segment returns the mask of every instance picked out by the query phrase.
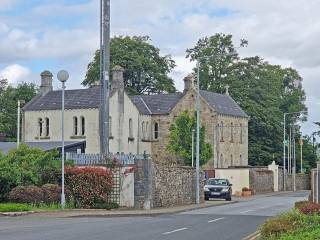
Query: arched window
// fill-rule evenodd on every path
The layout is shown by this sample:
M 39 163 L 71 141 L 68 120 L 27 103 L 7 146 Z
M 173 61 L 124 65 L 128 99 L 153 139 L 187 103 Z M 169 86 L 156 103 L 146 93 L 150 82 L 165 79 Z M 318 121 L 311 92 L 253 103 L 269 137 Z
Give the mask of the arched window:
M 224 125 L 222 121 L 221 120 L 220 129 L 220 141 L 224 141 Z
M 154 123 L 154 138 L 156 141 L 159 137 L 159 124 L 158 123 Z
M 133 138 L 133 128 L 132 123 L 133 125 L 132 120 L 130 117 L 129 122 L 129 138 Z
M 224 163 L 223 160 L 224 162 L 223 155 L 223 154 L 221 154 L 220 157 L 220 166 L 224 167 Z
M 242 165 L 242 155 L 240 155 L 240 165 Z
M 144 141 L 145 137 L 145 123 L 143 120 L 142 125 L 142 138 Z
M 112 118 L 113 117 L 109 116 L 109 137 L 113 136 L 112 135 Z
M 84 136 L 85 134 L 85 119 L 82 115 L 80 118 L 81 124 L 81 135 Z
M 235 141 L 234 140 L 234 130 L 233 123 L 231 123 L 231 142 Z
M 243 141 L 243 131 L 242 124 L 240 124 L 240 142 L 242 145 Z
M 151 133 L 150 134 L 149 122 L 146 122 L 145 133 L 146 131 L 145 136 L 145 137 L 148 141 L 149 140 Z
M 45 118 L 45 136 L 49 136 L 50 130 L 49 126 L 50 122 L 49 123 L 49 118 Z
M 233 162 L 233 157 L 232 153 L 230 157 L 231 161 L 231 165 L 232 167 L 234 163 Z
M 42 118 L 39 118 L 38 121 L 38 131 L 39 137 L 41 137 L 43 133 L 43 122 Z
M 73 117 L 73 132 L 74 136 L 78 135 L 78 118 L 77 117 Z

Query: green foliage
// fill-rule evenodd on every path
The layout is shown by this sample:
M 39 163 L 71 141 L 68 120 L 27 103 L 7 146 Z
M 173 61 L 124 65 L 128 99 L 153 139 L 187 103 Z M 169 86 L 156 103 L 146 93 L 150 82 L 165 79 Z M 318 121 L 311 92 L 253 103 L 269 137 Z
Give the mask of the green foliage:
M 281 165 L 282 151 L 283 124 L 283 112 L 293 112 L 306 110 L 305 103 L 305 93 L 302 88 L 302 79 L 298 72 L 291 68 L 283 68 L 280 66 L 270 64 L 257 56 L 240 59 L 232 42 L 232 35 L 218 34 L 199 40 L 195 47 L 187 50 L 187 56 L 193 61 L 205 56 L 215 56 L 207 58 L 201 60 L 200 80 L 201 88 L 223 94 L 225 85 L 230 85 L 230 94 L 235 100 L 250 117 L 248 129 L 249 139 L 249 165 L 265 165 L 270 164 L 274 159 Z M 288 127 L 297 121 L 297 116 L 291 115 L 287 119 Z
M 176 119 L 175 123 L 171 125 L 170 129 L 169 137 L 169 141 L 167 147 L 168 150 L 182 160 L 185 165 L 191 166 L 192 162 L 192 129 L 196 129 L 196 118 L 194 115 L 192 116 L 186 111 L 180 114 Z M 205 128 L 203 125 L 200 130 L 200 165 L 205 165 L 212 156 L 212 146 L 208 143 L 205 142 Z
M 101 207 L 106 208 L 108 201 L 108 195 L 111 191 L 113 185 L 112 172 L 107 169 L 103 168 L 88 167 L 82 168 L 69 167 L 65 169 L 66 187 L 70 190 L 75 206 L 81 208 L 92 208 Z
M 290 211 L 292 212 L 285 213 L 280 215 L 275 218 L 270 219 L 265 222 L 260 228 L 261 235 L 263 240 L 287 239 L 294 239 L 298 240 L 303 239 L 316 239 L 310 236 L 319 236 L 314 234 L 320 232 L 316 229 L 320 229 L 320 216 L 316 215 L 305 215 L 297 211 Z M 298 238 L 298 236 L 305 236 L 309 238 Z
M 168 92 L 175 92 L 174 82 L 168 75 L 175 66 L 175 63 L 170 56 L 160 56 L 160 50 L 149 43 L 150 38 L 146 36 L 121 37 L 112 37 L 110 45 L 110 54 L 111 70 L 114 66 L 119 65 L 125 69 L 124 76 L 126 90 L 131 94 L 150 94 Z M 93 61 L 89 63 L 84 81 L 81 83 L 86 86 L 87 86 L 100 79 L 100 51 L 97 49 Z
M 22 143 L 18 149 L 14 149 L 9 151 L 9 153 L 5 156 L 0 157 L 0 202 L 6 199 L 11 189 L 17 186 L 22 186 L 35 185 L 40 186 L 43 184 L 48 183 L 47 179 L 43 179 L 43 173 L 47 173 L 51 171 L 60 171 L 60 161 L 56 159 L 58 156 L 58 151 L 45 152 L 39 149 L 34 148 L 30 148 Z
M 15 87 L 8 85 L 6 81 L 0 80 L 0 133 L 5 133 L 9 139 L 16 140 L 17 124 L 17 101 L 22 100 L 26 102 L 26 103 L 30 101 L 37 93 L 37 89 L 35 85 L 31 83 L 22 83 Z
M 28 211 L 32 210 L 32 207 L 30 205 L 26 204 L 10 203 L 0 203 L 0 212 L 21 212 Z

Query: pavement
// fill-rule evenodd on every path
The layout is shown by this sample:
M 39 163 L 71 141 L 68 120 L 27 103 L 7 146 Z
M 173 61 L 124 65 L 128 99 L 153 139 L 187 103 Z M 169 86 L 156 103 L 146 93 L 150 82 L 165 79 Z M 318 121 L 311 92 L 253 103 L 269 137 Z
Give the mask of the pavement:
M 0 217 L 0 240 L 14 240 L 18 239 L 29 240 L 54 240 L 58 239 L 69 240 L 84 240 L 88 239 L 93 240 L 107 239 L 128 240 L 164 240 L 169 239 L 180 240 L 202 240 L 206 239 L 221 240 L 241 240 L 256 231 L 259 225 L 263 223 L 266 219 L 288 210 L 293 207 L 294 202 L 306 199 L 310 192 L 304 191 L 305 192 L 285 193 L 274 195 L 255 196 L 249 199 L 238 199 L 230 204 L 225 205 L 220 201 L 211 201 L 202 206 L 203 208 L 191 210 L 184 207 L 175 208 L 169 212 L 162 209 L 150 210 L 153 214 L 147 215 L 140 215 L 141 211 L 135 211 L 135 216 L 130 209 L 131 215 L 124 215 L 129 210 L 112 211 L 107 215 L 101 215 L 103 211 L 79 211 L 78 215 L 75 211 L 70 211 L 69 214 L 61 214 L 61 212 L 49 213 L 39 213 L 26 216 L 13 217 Z M 122 215 L 117 215 L 120 211 Z M 89 215 L 93 212 L 96 214 Z

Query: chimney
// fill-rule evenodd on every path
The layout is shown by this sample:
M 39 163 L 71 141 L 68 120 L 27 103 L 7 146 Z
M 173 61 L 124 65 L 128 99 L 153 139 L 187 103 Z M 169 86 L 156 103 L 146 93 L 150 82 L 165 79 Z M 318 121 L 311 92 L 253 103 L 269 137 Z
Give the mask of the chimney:
M 124 89 L 124 77 L 123 79 L 124 68 L 118 65 L 116 65 L 112 70 L 112 75 L 111 90 L 118 89 Z
M 190 74 L 184 78 L 184 92 L 186 92 L 192 89 L 195 89 L 195 76 L 194 74 Z
M 43 96 L 44 95 L 49 92 L 53 90 L 52 84 L 53 78 L 53 76 L 51 72 L 46 70 L 47 71 L 44 71 L 40 74 L 41 78 L 40 92 Z
M 229 96 L 229 90 L 230 86 L 228 85 L 226 85 L 225 88 L 226 89 L 225 94 Z

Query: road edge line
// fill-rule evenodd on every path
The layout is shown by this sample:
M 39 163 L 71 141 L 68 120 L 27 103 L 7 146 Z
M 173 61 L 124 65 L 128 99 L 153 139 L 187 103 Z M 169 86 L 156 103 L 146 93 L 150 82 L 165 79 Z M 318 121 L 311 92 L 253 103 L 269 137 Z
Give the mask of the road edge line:
M 256 240 L 258 236 L 259 237 L 261 235 L 260 231 L 257 231 L 249 235 L 242 239 L 243 240 Z

